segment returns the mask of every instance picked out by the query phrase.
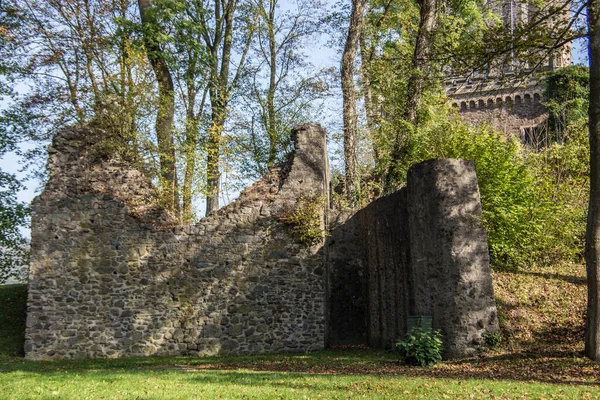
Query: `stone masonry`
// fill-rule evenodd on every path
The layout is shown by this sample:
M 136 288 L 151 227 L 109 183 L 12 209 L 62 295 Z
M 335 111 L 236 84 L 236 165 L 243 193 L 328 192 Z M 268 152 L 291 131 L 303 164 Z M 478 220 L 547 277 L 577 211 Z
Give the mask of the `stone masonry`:
M 446 159 L 429 161 L 415 165 L 409 169 L 407 186 L 394 193 L 379 199 L 346 219 L 342 216 L 340 226 L 329 236 L 327 246 L 328 266 L 328 343 L 332 345 L 367 344 L 373 347 L 391 348 L 407 331 L 409 317 L 431 317 L 433 328 L 442 330 L 444 346 L 444 357 L 448 358 L 463 357 L 475 354 L 484 343 L 484 335 L 498 331 L 498 321 L 491 277 L 486 233 L 481 222 L 481 206 L 474 166 L 471 161 Z
M 32 247 L 25 352 L 28 359 L 72 358 L 224 353 L 243 354 L 282 351 L 310 351 L 324 348 L 324 258 L 321 247 L 301 245 L 294 237 L 289 226 L 279 221 L 301 195 L 327 195 L 328 171 L 324 132 L 318 125 L 306 124 L 296 130 L 296 150 L 286 170 L 275 171 L 243 192 L 237 201 L 191 226 L 175 226 L 175 219 L 157 205 L 151 184 L 141 173 L 125 164 L 112 160 L 94 160 L 88 150 L 95 134 L 84 129 L 68 129 L 54 138 L 49 157 L 50 178 L 43 193 L 32 202 Z
M 527 135 L 532 135 L 534 131 L 547 122 L 548 114 L 543 102 L 545 89 L 544 82 L 534 78 L 523 80 L 510 80 L 501 82 L 495 79 L 478 76 L 467 79 L 455 78 L 447 81 L 445 87 L 447 95 L 463 120 L 473 124 L 486 123 L 508 136 L 513 135 L 521 138 L 525 142 L 529 141 Z
M 48 359 L 166 355 L 247 354 L 320 350 L 329 345 L 362 344 L 387 348 L 404 335 L 410 315 L 431 316 L 434 328 L 443 330 L 446 358 L 472 355 L 483 343 L 482 335 L 498 329 L 487 251 L 487 238 L 480 221 L 481 207 L 473 164 L 462 160 L 429 161 L 410 168 L 407 188 L 378 200 L 358 212 L 336 213 L 324 205 L 319 220 L 327 239 L 311 245 L 301 243 L 286 219 L 306 198 L 327 199 L 330 193 L 325 131 L 316 124 L 304 124 L 294 130 L 295 149 L 287 163 L 241 193 L 238 200 L 192 225 L 179 226 L 176 219 L 161 207 L 153 185 L 137 168 L 96 151 L 102 134 L 85 129 L 66 129 L 55 137 L 49 151 L 49 182 L 32 204 L 32 244 L 25 351 L 27 359 Z
M 526 144 L 539 146 L 540 135 L 545 132 L 548 113 L 544 104 L 546 87 L 544 81 L 546 72 L 572 65 L 571 48 L 570 42 L 548 53 L 545 61 L 534 64 L 520 60 L 512 55 L 509 59 L 499 60 L 492 60 L 491 64 L 486 65 L 483 71 L 473 71 L 465 76 L 458 75 L 451 71 L 447 71 L 444 88 L 449 101 L 457 110 L 463 120 L 472 124 L 487 124 L 509 136 L 517 136 Z M 491 0 L 484 3 L 484 7 L 495 14 L 503 23 L 506 28 L 512 30 L 516 27 L 539 21 L 544 12 L 535 1 L 526 0 L 517 2 L 513 0 Z M 560 13 L 548 19 L 541 18 L 551 25 L 559 22 L 553 18 L 564 19 L 565 15 Z M 550 0 L 544 7 L 559 6 L 557 0 Z

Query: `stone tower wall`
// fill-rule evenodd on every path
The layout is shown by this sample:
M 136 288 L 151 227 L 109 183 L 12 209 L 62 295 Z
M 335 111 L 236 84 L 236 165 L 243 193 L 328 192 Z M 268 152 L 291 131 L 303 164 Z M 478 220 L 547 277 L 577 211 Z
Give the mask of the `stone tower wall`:
M 516 81 L 502 85 L 492 79 L 488 80 L 480 77 L 468 80 L 464 79 L 454 79 L 446 83 L 445 89 L 452 106 L 457 109 L 462 119 L 473 124 L 487 123 L 507 135 L 523 136 L 527 130 L 535 129 L 546 122 L 548 114 L 543 102 L 545 89 L 542 83 L 534 79 L 530 79 L 525 82 Z

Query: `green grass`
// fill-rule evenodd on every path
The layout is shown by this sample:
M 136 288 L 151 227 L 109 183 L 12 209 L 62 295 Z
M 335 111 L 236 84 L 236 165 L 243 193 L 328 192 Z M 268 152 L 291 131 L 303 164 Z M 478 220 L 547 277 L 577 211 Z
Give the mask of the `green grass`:
M 480 380 L 433 379 L 396 376 L 311 374 L 241 370 L 230 371 L 222 370 L 194 371 L 168 370 L 101 370 L 38 372 L 18 372 L 0 375 L 0 397 L 19 399 L 137 399 L 193 399 L 300 398 L 344 399 L 351 398 L 388 399 L 393 398 L 422 399 L 519 398 L 598 398 L 600 391 L 588 387 L 504 381 Z
M 36 362 L 24 360 L 22 354 L 26 289 L 24 285 L 0 286 L 0 399 L 253 399 L 345 399 L 349 398 L 384 399 L 510 399 L 519 398 L 542 399 L 600 399 L 600 366 L 573 353 L 551 355 L 511 353 L 504 349 L 481 358 L 444 362 L 432 368 L 407 367 L 399 364 L 396 355 L 387 352 L 363 349 L 331 350 L 306 354 L 286 354 L 251 356 L 138 358 L 70 361 Z M 528 282 L 538 278 L 530 273 Z

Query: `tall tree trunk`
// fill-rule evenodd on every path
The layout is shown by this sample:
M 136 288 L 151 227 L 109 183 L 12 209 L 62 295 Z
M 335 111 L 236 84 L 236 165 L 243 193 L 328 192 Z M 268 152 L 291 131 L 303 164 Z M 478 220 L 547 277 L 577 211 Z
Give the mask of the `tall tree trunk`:
M 366 115 L 367 128 L 371 136 L 371 140 L 373 149 L 373 154 L 376 167 L 377 167 L 380 156 L 380 152 L 378 142 L 374 139 L 375 132 L 379 123 L 379 117 L 377 109 L 377 102 L 373 97 L 373 93 L 371 85 L 371 75 L 370 66 L 374 56 L 375 45 L 368 46 L 365 35 L 365 30 L 363 29 L 360 36 L 361 70 L 361 76 L 362 90 L 364 98 L 364 104 Z
M 119 39 L 119 72 L 120 78 L 119 87 L 117 91 L 120 95 L 123 109 L 122 111 L 123 125 L 121 129 L 123 139 L 131 147 L 129 152 L 131 160 L 137 163 L 139 160 L 139 145 L 137 137 L 137 126 L 135 105 L 136 87 L 133 76 L 132 67 L 133 62 L 129 48 L 130 41 L 128 32 L 122 28 Z M 128 0 L 120 0 L 119 5 L 119 11 L 120 17 L 125 21 L 127 17 L 127 9 L 129 6 Z
M 179 201 L 177 187 L 176 161 L 173 130 L 174 108 L 174 84 L 163 52 L 153 36 L 160 29 L 151 14 L 152 0 L 138 0 L 140 15 L 144 29 L 143 36 L 147 54 L 157 80 L 159 92 L 159 101 L 156 122 L 156 131 L 158 146 L 160 166 L 160 173 L 163 204 L 170 210 L 179 215 Z
M 590 168 L 590 195 L 587 224 L 586 239 L 586 250 L 585 254 L 586 262 L 588 297 L 585 342 L 585 355 L 595 361 L 600 361 L 600 17 L 600 0 L 591 0 L 588 5 L 590 80 L 589 105 Z
M 356 94 L 354 82 L 354 64 L 360 36 L 364 20 L 364 13 L 367 2 L 366 0 L 353 0 L 351 17 L 343 55 L 341 65 L 341 82 L 343 98 L 344 149 L 345 173 L 345 184 L 346 196 L 352 206 L 358 203 L 360 193 L 360 181 L 358 163 L 358 121 L 356 107 Z
M 410 125 L 398 130 L 392 150 L 390 162 L 385 180 L 385 192 L 389 192 L 397 186 L 399 178 L 396 168 L 397 163 L 400 161 L 405 144 L 409 140 L 412 129 L 417 123 L 417 112 L 421 104 L 425 85 L 428 73 L 428 66 L 433 48 L 433 37 L 436 19 L 436 12 L 437 4 L 436 0 L 418 0 L 420 20 L 413 54 L 412 65 L 412 72 L 409 78 L 407 88 L 407 102 L 404 118 Z
M 219 209 L 220 177 L 220 163 L 221 139 L 225 123 L 230 92 L 229 83 L 229 69 L 233 39 L 233 20 L 237 2 L 233 0 L 215 0 L 215 18 L 218 22 L 217 31 L 211 47 L 212 64 L 210 84 L 211 116 L 211 125 L 208 132 L 207 151 L 207 180 L 206 216 Z M 221 39 L 223 44 L 220 59 L 218 53 Z
M 420 20 L 412 62 L 413 70 L 409 78 L 407 96 L 406 119 L 414 125 L 416 121 L 416 113 L 420 105 L 427 76 L 430 59 L 433 43 L 433 33 L 435 25 L 436 5 L 436 0 L 418 0 L 419 6 Z
M 202 17 L 202 24 L 206 29 L 203 35 L 205 43 L 210 52 L 210 69 L 209 92 L 211 107 L 211 125 L 208 132 L 207 149 L 207 170 L 206 179 L 208 192 L 206 199 L 206 216 L 219 209 L 220 175 L 220 156 L 222 135 L 228 112 L 227 107 L 233 89 L 237 84 L 242 74 L 246 59 L 253 37 L 256 19 L 252 22 L 248 22 L 248 33 L 243 42 L 237 44 L 243 44 L 241 53 L 236 61 L 238 65 L 230 82 L 230 66 L 232 62 L 231 56 L 234 38 L 234 15 L 238 7 L 238 0 L 215 0 L 214 7 L 214 12 L 211 18 L 215 21 L 214 30 L 210 28 L 208 22 Z
M 184 181 L 182 191 L 182 222 L 187 223 L 191 222 L 193 215 L 193 206 L 192 208 L 193 193 L 192 188 L 196 165 L 196 154 L 198 143 L 199 113 L 203 110 L 207 93 L 206 88 L 203 94 L 198 113 L 195 112 L 197 91 L 194 80 L 195 76 L 194 72 L 196 68 L 195 60 L 197 55 L 191 54 L 188 61 L 189 66 L 186 75 L 187 98 L 186 107 L 185 150 L 185 162 Z
M 277 62 L 277 53 L 276 46 L 275 29 L 274 25 L 275 21 L 276 0 L 270 0 L 269 5 L 269 11 L 267 21 L 267 25 L 269 41 L 269 55 L 270 59 L 269 64 L 270 68 L 269 85 L 267 97 L 267 130 L 269 138 L 269 145 L 268 166 L 270 167 L 274 165 L 276 159 L 278 142 L 276 128 L 276 114 L 274 101 L 276 88 Z
M 220 153 L 221 139 L 226 117 L 226 105 L 218 104 L 220 102 L 212 101 L 212 108 L 211 125 L 208 132 L 207 151 L 207 182 L 208 192 L 206 202 L 206 216 L 219 209 L 220 177 L 220 161 L 219 163 Z

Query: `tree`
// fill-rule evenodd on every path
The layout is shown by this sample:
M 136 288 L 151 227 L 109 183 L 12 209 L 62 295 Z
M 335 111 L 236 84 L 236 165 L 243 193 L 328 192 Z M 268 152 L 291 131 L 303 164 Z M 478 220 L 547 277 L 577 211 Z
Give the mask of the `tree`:
M 90 125 L 106 132 L 106 143 L 111 142 L 111 155 L 120 155 L 135 159 L 145 151 L 139 140 L 139 132 L 146 129 L 143 116 L 151 106 L 153 94 L 147 64 L 142 59 L 137 42 L 139 36 L 134 28 L 132 10 L 127 0 L 106 2 L 85 0 L 46 1 L 34 0 L 15 0 L 12 7 L 3 7 L 25 22 L 6 31 L 12 45 L 0 48 L 0 57 L 21 67 L 10 72 L 10 79 L 19 89 L 3 107 L 2 129 L 13 130 L 21 140 L 30 140 L 37 145 L 27 159 L 37 164 L 31 171 L 43 176 L 46 142 L 61 128 L 71 125 Z
M 27 243 L 20 230 L 28 226 L 29 210 L 27 205 L 17 199 L 17 192 L 24 187 L 14 174 L 10 174 L 0 169 L 0 284 L 5 283 L 10 278 L 24 279 L 24 269 L 19 267 L 27 265 Z M 12 34 L 19 30 L 25 22 L 23 16 L 17 9 L 10 6 L 7 6 L 0 11 L 0 48 L 10 52 L 15 51 L 18 43 L 12 40 Z M 10 84 L 11 75 L 18 71 L 21 67 L 10 58 L 0 58 L 0 97 L 9 97 L 15 96 Z M 0 129 L 0 160 L 8 153 L 18 150 L 19 137 L 15 135 L 15 131 L 10 129 Z M 6 115 L 0 115 L 0 126 L 4 125 Z
M 204 118 L 206 101 L 208 93 L 209 65 L 209 58 L 206 47 L 203 43 L 203 35 L 205 27 L 201 23 L 201 16 L 206 12 L 202 0 L 154 0 L 158 19 L 161 26 L 170 27 L 168 34 L 161 34 L 161 40 L 165 59 L 173 79 L 175 90 L 174 96 L 175 102 L 175 131 L 182 130 L 184 134 L 176 137 L 175 146 L 183 157 L 183 183 L 180 188 L 182 201 L 182 222 L 189 223 L 193 217 L 193 199 L 196 192 L 194 185 L 196 180 L 198 159 L 201 138 L 200 129 Z M 177 122 L 181 122 L 182 126 L 178 126 Z
M 237 141 L 241 149 L 240 157 L 245 158 L 239 163 L 245 174 L 257 177 L 263 176 L 269 168 L 281 161 L 290 150 L 291 142 L 289 133 L 294 126 L 301 122 L 309 120 L 313 113 L 313 105 L 328 93 L 327 71 L 313 71 L 303 52 L 307 41 L 316 35 L 319 24 L 317 20 L 319 5 L 311 1 L 300 0 L 294 3 L 291 10 L 282 10 L 278 0 L 258 0 L 256 4 L 258 22 L 244 78 L 241 82 L 240 94 L 237 98 L 238 117 L 234 127 L 238 133 Z
M 434 46 L 434 31 L 436 23 L 437 0 L 418 0 L 417 3 L 419 11 L 419 21 L 412 59 L 412 69 L 408 80 L 406 96 L 407 96 L 404 118 L 409 123 L 404 125 L 404 129 L 399 129 L 396 136 L 391 155 L 390 166 L 387 173 L 385 187 L 387 192 L 397 185 L 398 178 L 395 174 L 394 165 L 398 163 L 402 153 L 402 148 L 414 127 L 417 123 L 417 111 L 421 105 L 426 79 L 430 75 L 428 67 L 432 60 L 431 58 Z
M 588 68 L 581 65 L 575 65 L 559 69 L 555 71 L 551 71 L 546 78 L 546 84 L 547 88 L 546 93 L 547 99 L 544 104 L 549 114 L 549 127 L 555 135 L 558 142 L 562 142 L 568 133 L 569 128 L 575 124 L 585 123 L 587 120 L 587 114 L 589 106 L 589 72 Z
M 434 31 L 436 22 L 437 0 L 418 0 L 419 16 L 419 23 L 412 61 L 413 72 L 409 77 L 407 95 L 408 95 L 406 111 L 406 118 L 413 126 L 416 122 L 417 111 L 423 95 L 425 81 L 428 74 L 428 66 L 430 62 L 434 44 Z
M 160 161 L 160 173 L 163 205 L 168 209 L 179 215 L 179 199 L 178 194 L 176 160 L 173 127 L 175 107 L 175 97 L 173 80 L 166 59 L 163 49 L 157 39 L 161 33 L 162 28 L 158 23 L 155 10 L 151 0 L 138 0 L 139 11 L 142 24 L 144 42 L 149 59 L 155 74 L 159 92 L 158 99 L 158 110 L 155 127 L 158 146 L 158 153 Z
M 592 0 L 587 4 L 589 31 L 589 59 L 590 65 L 589 122 L 590 154 L 590 193 L 586 237 L 586 250 L 585 254 L 588 292 L 585 343 L 585 355 L 595 361 L 600 361 L 600 1 Z
M 200 15 L 200 21 L 203 31 L 203 39 L 209 55 L 209 75 L 208 90 L 211 109 L 210 126 L 208 130 L 206 146 L 206 180 L 207 184 L 206 215 L 217 210 L 219 206 L 221 141 L 228 113 L 228 106 L 233 91 L 238 85 L 255 30 L 256 16 L 251 8 L 246 4 L 241 4 L 241 0 L 215 0 L 203 7 L 207 12 Z M 241 49 L 236 67 L 232 71 L 231 66 L 234 62 L 232 58 L 234 47 Z M 240 16 L 236 18 L 236 12 L 243 11 Z M 240 11 L 242 5 L 246 8 Z
M 347 198 L 352 205 L 357 205 L 360 195 L 360 175 L 358 159 L 358 119 L 356 107 L 356 90 L 354 82 L 354 64 L 358 48 L 359 40 L 363 26 L 365 9 L 368 3 L 368 0 L 352 0 L 352 8 L 346 41 L 341 63 L 341 81 L 343 101 L 344 147 L 345 182 L 345 193 Z
M 29 209 L 26 204 L 17 200 L 16 195 L 17 191 L 23 188 L 22 184 L 18 181 L 15 175 L 0 171 L 0 284 L 4 283 L 8 278 L 25 279 L 23 266 L 27 265 L 27 242 L 21 233 L 20 228 L 28 227 Z

